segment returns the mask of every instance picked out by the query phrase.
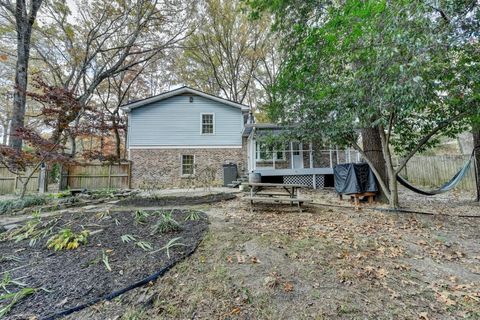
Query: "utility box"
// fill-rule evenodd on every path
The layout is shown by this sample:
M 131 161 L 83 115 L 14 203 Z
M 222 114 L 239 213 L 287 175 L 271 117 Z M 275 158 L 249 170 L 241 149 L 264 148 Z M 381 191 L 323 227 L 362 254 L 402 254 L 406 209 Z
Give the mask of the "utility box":
M 223 171 L 224 183 L 224 187 L 226 187 L 230 184 L 237 179 L 237 165 L 233 163 L 229 163 L 227 164 L 223 164 Z

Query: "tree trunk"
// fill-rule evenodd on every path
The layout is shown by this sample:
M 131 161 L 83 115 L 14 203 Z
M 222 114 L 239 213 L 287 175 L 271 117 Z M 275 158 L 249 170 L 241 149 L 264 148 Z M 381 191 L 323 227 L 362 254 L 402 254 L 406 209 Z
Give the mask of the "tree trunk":
M 474 125 L 472 130 L 473 140 L 473 145 L 475 153 L 475 164 L 476 182 L 477 196 L 476 201 L 480 201 L 480 125 Z
M 117 127 L 115 127 L 114 130 L 115 135 L 116 149 L 116 157 L 119 162 L 121 159 L 121 139 L 119 131 Z
M 385 159 L 382 150 L 382 143 L 378 127 L 374 127 L 372 128 L 363 128 L 361 131 L 363 150 L 366 155 L 373 164 L 375 168 L 387 185 L 389 185 L 389 182 L 387 178 L 387 172 L 385 164 Z M 388 202 L 388 199 L 382 189 L 383 188 L 379 188 L 379 193 L 378 200 L 382 202 Z
M 388 142 L 388 139 L 385 134 L 384 128 L 380 125 L 377 129 L 378 134 L 381 139 L 382 151 L 384 158 L 387 174 L 389 189 L 390 193 L 389 198 L 389 204 L 392 209 L 398 209 L 399 207 L 398 186 L 396 178 L 396 172 L 392 162 L 391 155 Z
M 24 127 L 24 123 L 26 103 L 26 96 L 28 76 L 29 43 L 29 39 L 26 39 L 21 28 L 17 27 L 17 57 L 15 77 L 14 92 L 12 115 L 12 120 L 10 126 L 10 134 L 9 145 L 17 150 L 21 150 L 22 146 L 22 138 L 17 135 L 17 130 Z
M 30 45 L 32 29 L 39 9 L 43 0 L 31 0 L 27 11 L 27 1 L 16 1 L 15 7 L 7 7 L 15 16 L 17 39 L 17 57 L 15 73 L 14 94 L 12 116 L 9 133 L 10 133 L 9 145 L 17 150 L 21 150 L 22 146 L 22 137 L 17 135 L 17 130 L 24 127 L 26 103 L 26 98 L 28 79 L 28 67 L 30 55 Z

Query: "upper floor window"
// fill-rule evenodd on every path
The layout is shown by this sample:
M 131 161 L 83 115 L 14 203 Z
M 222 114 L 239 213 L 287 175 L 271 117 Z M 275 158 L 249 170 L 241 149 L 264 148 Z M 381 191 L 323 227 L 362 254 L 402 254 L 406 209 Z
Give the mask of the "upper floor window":
M 205 113 L 201 115 L 201 134 L 214 134 L 214 114 L 212 113 Z

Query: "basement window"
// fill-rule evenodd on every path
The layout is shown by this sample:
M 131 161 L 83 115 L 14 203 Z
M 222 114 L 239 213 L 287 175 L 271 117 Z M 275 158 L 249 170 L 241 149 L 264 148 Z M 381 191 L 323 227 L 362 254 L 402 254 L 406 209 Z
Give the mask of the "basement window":
M 182 155 L 182 164 L 181 162 L 182 170 L 182 175 L 193 175 L 195 170 L 194 166 L 195 164 L 195 159 L 194 155 Z

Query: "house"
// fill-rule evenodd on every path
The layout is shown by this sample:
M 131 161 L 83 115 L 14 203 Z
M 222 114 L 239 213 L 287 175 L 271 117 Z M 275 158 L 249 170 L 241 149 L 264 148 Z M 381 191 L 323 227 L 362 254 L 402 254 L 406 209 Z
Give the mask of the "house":
M 187 87 L 183 87 L 165 93 L 125 105 L 122 109 L 128 113 L 127 149 L 129 158 L 132 162 L 132 184 L 136 187 L 186 186 L 194 182 L 192 178 L 214 182 L 220 184 L 223 178 L 222 164 L 227 163 L 236 163 L 240 174 L 246 171 L 246 150 L 242 138 L 245 120 L 250 110 L 248 106 L 237 103 Z
M 187 186 L 206 183 L 223 184 L 223 164 L 236 163 L 239 176 L 254 172 L 261 173 L 263 181 L 299 183 L 315 188 L 333 184 L 332 169 L 335 164 L 357 159 L 358 155 L 352 154 L 350 150 L 325 149 L 307 142 L 293 141 L 273 149 L 262 141 L 261 136 L 276 134 L 283 128 L 272 124 L 255 124 L 251 116 L 249 107 L 187 87 L 182 87 L 174 90 L 125 105 L 123 109 L 128 115 L 127 149 L 129 158 L 132 162 L 132 182 L 134 187 L 147 188 L 155 188 L 169 186 Z

